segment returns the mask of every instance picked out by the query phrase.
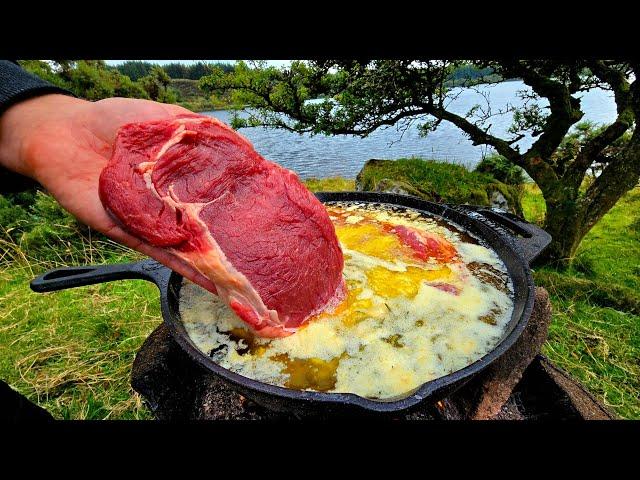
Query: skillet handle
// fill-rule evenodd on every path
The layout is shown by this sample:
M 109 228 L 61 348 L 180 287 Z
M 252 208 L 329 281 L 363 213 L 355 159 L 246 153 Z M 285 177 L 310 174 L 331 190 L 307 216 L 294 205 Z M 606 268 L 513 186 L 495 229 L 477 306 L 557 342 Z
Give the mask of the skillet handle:
M 147 259 L 138 262 L 97 266 L 88 266 L 61 268 L 52 270 L 32 280 L 30 286 L 33 291 L 41 293 L 94 284 L 123 279 L 141 279 L 154 282 L 159 288 L 168 277 L 170 270 L 154 260 Z
M 509 233 L 513 241 L 520 246 L 524 259 L 531 265 L 550 243 L 552 239 L 551 235 L 544 230 L 536 226 L 521 219 L 513 214 L 483 207 L 479 207 L 472 209 L 492 222 L 506 229 Z

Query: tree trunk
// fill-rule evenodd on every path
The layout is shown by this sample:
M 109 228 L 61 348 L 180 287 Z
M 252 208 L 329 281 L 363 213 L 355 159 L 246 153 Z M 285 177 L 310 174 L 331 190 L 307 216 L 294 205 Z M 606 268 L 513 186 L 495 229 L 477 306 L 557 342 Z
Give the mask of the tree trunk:
M 552 236 L 552 242 L 539 260 L 542 263 L 564 268 L 572 261 L 578 246 L 583 238 L 589 230 L 584 221 L 584 216 L 578 209 L 574 201 L 568 200 L 559 204 L 555 204 L 547 201 L 547 210 L 544 229 Z

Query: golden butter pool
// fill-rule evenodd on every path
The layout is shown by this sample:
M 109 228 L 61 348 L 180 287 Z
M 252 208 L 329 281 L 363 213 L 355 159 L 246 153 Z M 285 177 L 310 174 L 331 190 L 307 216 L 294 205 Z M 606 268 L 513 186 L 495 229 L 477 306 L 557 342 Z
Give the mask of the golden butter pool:
M 512 286 L 505 267 L 493 250 L 466 233 L 425 214 L 410 209 L 366 204 L 336 202 L 326 206 L 335 228 L 345 256 L 344 275 L 348 289 L 346 299 L 333 310 L 312 318 L 293 335 L 283 338 L 270 339 L 253 337 L 240 319 L 214 295 L 187 280 L 183 281 L 180 299 L 180 314 L 187 333 L 198 348 L 223 367 L 252 379 L 294 389 L 352 393 L 371 398 L 384 399 L 399 396 L 427 382 L 465 367 L 492 350 L 499 341 L 513 309 Z

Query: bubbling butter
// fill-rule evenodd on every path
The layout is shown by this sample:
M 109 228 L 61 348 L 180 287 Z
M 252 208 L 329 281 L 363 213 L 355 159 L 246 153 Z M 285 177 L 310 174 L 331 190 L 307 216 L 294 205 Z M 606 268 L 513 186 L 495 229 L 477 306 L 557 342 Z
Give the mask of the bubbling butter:
M 364 397 L 382 399 L 400 396 L 414 390 L 422 384 L 465 367 L 492 350 L 501 337 L 512 313 L 512 285 L 504 265 L 495 252 L 464 232 L 414 210 L 362 203 L 333 203 L 326 206 L 345 255 L 344 275 L 348 289 L 347 297 L 333 311 L 314 316 L 294 334 L 287 337 L 271 339 L 254 337 L 243 322 L 216 296 L 184 279 L 180 297 L 180 314 L 188 334 L 196 346 L 220 365 L 239 374 L 259 381 L 295 389 L 354 393 Z M 393 232 L 400 225 L 413 228 L 454 247 L 457 256 L 446 262 L 432 258 L 417 257 L 414 250 Z

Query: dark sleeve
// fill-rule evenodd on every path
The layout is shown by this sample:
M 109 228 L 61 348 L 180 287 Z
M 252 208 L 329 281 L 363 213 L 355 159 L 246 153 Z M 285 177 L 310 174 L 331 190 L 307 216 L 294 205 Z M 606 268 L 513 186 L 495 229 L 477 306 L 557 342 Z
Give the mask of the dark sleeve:
M 49 93 L 59 93 L 69 95 L 73 93 L 54 85 L 32 74 L 27 72 L 14 62 L 6 60 L 0 60 L 0 115 L 11 105 L 25 99 Z
M 72 93 L 64 89 L 54 85 L 34 75 L 27 72 L 14 62 L 6 60 L 0 60 L 0 116 L 8 108 L 12 105 L 26 99 L 45 94 L 54 93 L 73 95 Z M 33 187 L 37 184 L 26 177 L 19 175 L 0 166 L 0 194 L 4 193 L 20 191 Z

